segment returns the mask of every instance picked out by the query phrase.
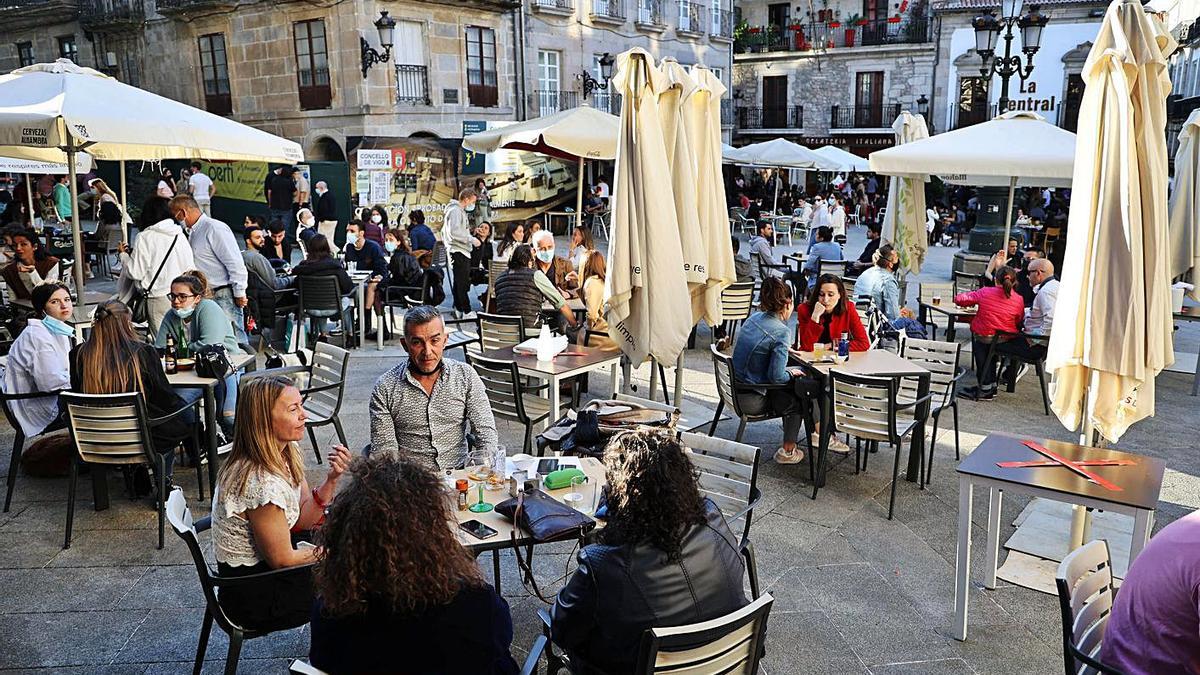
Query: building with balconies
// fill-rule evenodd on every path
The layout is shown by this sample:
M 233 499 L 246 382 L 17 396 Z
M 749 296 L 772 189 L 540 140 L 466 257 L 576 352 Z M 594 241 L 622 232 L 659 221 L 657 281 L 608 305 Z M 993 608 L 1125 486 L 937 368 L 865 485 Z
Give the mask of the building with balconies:
M 928 7 L 924 0 L 903 1 L 894 6 L 877 0 L 825 0 L 818 6 L 756 0 L 739 1 L 734 47 L 734 100 L 735 146 L 783 136 L 812 147 L 834 145 L 861 155 L 893 144 L 892 123 L 902 109 L 917 111 L 917 100 L 931 94 L 936 47 Z

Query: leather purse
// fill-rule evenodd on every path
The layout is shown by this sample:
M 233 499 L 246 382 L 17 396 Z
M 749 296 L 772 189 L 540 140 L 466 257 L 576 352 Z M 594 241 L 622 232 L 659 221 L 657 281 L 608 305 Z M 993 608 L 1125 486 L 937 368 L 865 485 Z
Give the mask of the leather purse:
M 529 490 L 518 493 L 517 497 L 503 501 L 494 507 L 496 512 L 508 518 L 525 531 L 538 543 L 577 539 L 581 539 L 596 526 L 596 521 L 582 513 L 565 505 L 539 490 Z M 536 597 L 550 605 L 554 601 L 545 597 L 538 586 L 532 570 L 533 545 L 529 546 L 524 557 L 517 541 L 517 532 L 515 527 L 510 534 L 516 560 L 523 574 L 523 580 Z

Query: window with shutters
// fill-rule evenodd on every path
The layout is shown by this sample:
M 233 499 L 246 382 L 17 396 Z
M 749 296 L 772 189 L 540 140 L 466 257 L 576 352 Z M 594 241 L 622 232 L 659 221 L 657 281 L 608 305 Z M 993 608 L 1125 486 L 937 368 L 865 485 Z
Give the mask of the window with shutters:
M 304 110 L 330 108 L 332 97 L 325 26 L 322 18 L 294 23 L 294 35 L 300 107 Z
M 466 45 L 468 92 L 468 100 L 471 106 L 492 107 L 499 105 L 496 55 L 495 34 L 493 29 L 474 26 L 466 26 Z
M 215 114 L 227 115 L 232 113 L 231 95 L 224 35 L 219 33 L 204 35 L 198 38 L 202 79 L 204 91 L 205 109 Z
M 65 58 L 78 63 L 78 48 L 75 35 L 66 35 L 57 38 L 60 58 Z
M 18 56 L 19 66 L 22 67 L 33 65 L 34 61 L 34 54 L 32 42 L 23 42 L 17 43 L 16 47 Z

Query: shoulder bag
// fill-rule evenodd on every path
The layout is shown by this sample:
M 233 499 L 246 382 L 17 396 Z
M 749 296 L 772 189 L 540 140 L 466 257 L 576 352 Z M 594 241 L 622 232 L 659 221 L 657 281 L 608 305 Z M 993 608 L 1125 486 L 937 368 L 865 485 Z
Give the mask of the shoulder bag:
M 513 521 L 516 526 L 528 533 L 538 543 L 542 543 L 577 539 L 582 541 L 585 535 L 596 527 L 596 520 L 570 507 L 539 490 L 520 491 L 517 496 L 495 505 L 495 511 Z M 517 542 L 517 528 L 513 528 L 511 535 L 514 553 L 525 580 L 539 599 L 549 604 L 553 601 L 544 597 L 537 585 L 532 569 L 532 545 L 524 557 Z
M 133 322 L 138 323 L 144 323 L 148 322 L 148 301 L 149 293 L 159 277 L 177 242 L 179 235 L 175 235 L 167 252 L 150 282 L 145 288 L 140 288 L 136 289 L 129 305 L 132 315 Z

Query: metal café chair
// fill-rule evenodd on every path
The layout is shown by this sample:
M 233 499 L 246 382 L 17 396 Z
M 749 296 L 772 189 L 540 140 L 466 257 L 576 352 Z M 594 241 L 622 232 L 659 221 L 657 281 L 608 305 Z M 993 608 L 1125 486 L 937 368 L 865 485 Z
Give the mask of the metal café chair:
M 67 390 L 61 390 L 50 392 L 32 392 L 20 394 L 7 394 L 0 389 L 0 403 L 2 407 L 4 416 L 14 431 L 14 437 L 7 478 L 7 486 L 3 512 L 9 512 L 26 438 L 22 428 L 15 416 L 12 405 L 14 401 L 24 401 L 57 396 Z M 62 427 L 51 430 L 44 430 L 42 434 L 60 431 Z
M 494 416 L 516 421 L 524 426 L 524 443 L 522 452 L 530 454 L 532 447 L 533 425 L 545 420 L 551 413 L 549 399 L 528 393 L 515 362 L 488 358 L 481 355 L 467 353 L 466 359 L 480 377 L 484 385 Z
M 1061 562 L 1056 573 L 1056 585 L 1061 612 L 1064 671 L 1067 675 L 1123 675 L 1122 671 L 1104 663 L 1100 659 L 1107 623 L 1110 617 L 1116 591 L 1113 582 L 1111 557 L 1106 540 L 1094 540 L 1070 553 Z
M 960 435 L 959 430 L 957 385 L 969 370 L 960 366 L 962 344 L 940 341 L 908 338 L 902 341 L 899 351 L 900 356 L 922 366 L 930 371 L 929 391 L 931 396 L 930 413 L 933 421 L 931 438 L 924 482 L 928 484 L 931 480 L 932 464 L 940 415 L 948 407 L 953 415 L 955 456 L 957 462 L 960 458 Z M 917 399 L 918 384 L 913 378 L 904 378 L 900 382 L 898 394 L 903 404 Z

